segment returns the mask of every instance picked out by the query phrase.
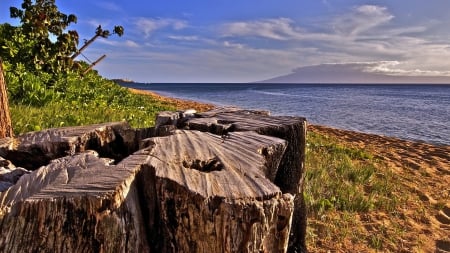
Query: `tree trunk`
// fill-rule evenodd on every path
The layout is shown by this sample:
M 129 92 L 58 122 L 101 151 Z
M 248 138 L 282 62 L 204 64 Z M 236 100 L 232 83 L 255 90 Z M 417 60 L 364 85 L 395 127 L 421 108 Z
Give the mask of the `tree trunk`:
M 2 60 L 0 58 L 0 138 L 13 137 L 13 131 L 12 126 L 9 109 L 7 92 L 6 87 L 6 83 L 3 74 Z

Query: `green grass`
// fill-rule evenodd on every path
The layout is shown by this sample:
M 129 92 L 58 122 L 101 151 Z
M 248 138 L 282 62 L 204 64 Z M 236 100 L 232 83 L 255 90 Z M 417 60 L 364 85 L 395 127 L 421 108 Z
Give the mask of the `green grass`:
M 116 121 L 127 121 L 134 127 L 149 127 L 154 125 L 155 116 L 159 111 L 168 110 L 175 110 L 175 106 L 171 104 L 155 100 L 151 97 L 144 95 L 135 94 L 113 82 L 105 79 L 92 72 L 91 75 L 82 79 L 76 76 L 69 76 L 63 79 L 56 81 L 59 88 L 48 89 L 44 92 L 52 94 L 53 98 L 45 103 L 37 104 L 24 102 L 23 100 L 10 101 L 10 109 L 14 132 L 18 134 L 31 131 L 35 131 L 55 127 L 82 125 Z
M 394 226 L 386 233 L 384 227 L 376 224 L 369 225 L 375 234 L 367 233 L 361 217 L 368 213 L 379 212 L 394 214 L 401 202 L 393 193 L 396 189 L 395 176 L 382 162 L 377 160 L 370 152 L 364 150 L 343 145 L 336 139 L 308 131 L 307 142 L 306 169 L 306 176 L 304 188 L 304 193 L 308 214 L 308 228 L 307 239 L 309 248 L 323 250 L 322 246 L 329 249 L 341 248 L 345 244 L 352 244 L 366 245 L 377 250 L 382 249 L 387 243 L 400 237 L 402 231 L 396 231 Z
M 342 146 L 337 140 L 324 137 L 324 136 L 310 132 L 308 134 L 306 182 L 305 191 L 305 197 L 310 213 L 320 215 L 323 211 L 332 210 L 356 212 L 365 212 L 377 209 L 390 209 L 392 205 L 391 200 L 394 197 L 391 195 L 393 184 L 388 183 L 391 179 L 392 175 L 384 171 L 382 174 L 376 167 L 377 161 L 370 153 L 363 150 Z

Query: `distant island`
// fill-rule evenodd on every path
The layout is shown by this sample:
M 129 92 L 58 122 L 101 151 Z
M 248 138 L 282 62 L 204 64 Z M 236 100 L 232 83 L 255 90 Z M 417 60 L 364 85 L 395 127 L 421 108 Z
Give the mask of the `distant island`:
M 135 83 L 133 80 L 125 78 L 121 78 L 123 79 L 112 79 L 110 80 L 120 84 L 121 83 Z
M 450 84 L 450 76 L 417 76 L 395 75 L 390 75 L 380 72 L 371 72 L 367 70 L 368 64 L 354 63 L 347 63 L 345 64 L 325 64 L 302 67 L 293 70 L 293 72 L 289 74 L 273 78 L 255 82 L 258 83 L 332 83 L 339 84 L 343 83 L 348 84 L 354 83 L 393 84 Z

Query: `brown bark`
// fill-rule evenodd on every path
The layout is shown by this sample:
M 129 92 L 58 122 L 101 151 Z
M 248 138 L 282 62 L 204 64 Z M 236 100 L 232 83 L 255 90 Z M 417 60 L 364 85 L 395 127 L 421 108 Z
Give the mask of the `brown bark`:
M 2 61 L 0 58 L 0 138 L 14 137 L 13 136 L 13 132 L 9 109 L 7 91 L 6 86 L 6 82 L 4 78 L 3 71 Z

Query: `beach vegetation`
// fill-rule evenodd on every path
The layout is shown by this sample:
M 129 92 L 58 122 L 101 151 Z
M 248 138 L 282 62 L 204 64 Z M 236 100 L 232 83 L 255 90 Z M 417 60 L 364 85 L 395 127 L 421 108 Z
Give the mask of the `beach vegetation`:
M 2 49 L 0 56 L 5 61 L 12 65 L 14 70 L 18 67 L 23 70 L 37 74 L 44 72 L 48 74 L 58 76 L 59 74 L 78 70 L 80 66 L 73 60 L 78 55 L 79 33 L 75 30 L 71 30 L 70 26 L 78 21 L 76 14 L 66 14 L 60 11 L 54 0 L 24 0 L 20 7 L 11 6 L 9 10 L 11 18 L 19 19 L 20 26 L 13 26 L 9 24 L 3 24 L 0 28 L 0 46 Z M 122 36 L 124 32 L 123 26 L 115 26 L 113 31 L 102 29 L 100 25 L 96 30 L 93 39 L 100 37 L 106 38 L 113 34 Z M 16 71 L 17 74 L 21 72 Z
M 127 88 L 122 87 L 114 82 L 104 78 L 93 71 L 86 76 L 82 78 L 74 73 L 56 81 L 55 80 L 55 88 L 45 89 L 41 92 L 47 97 L 43 98 L 38 96 L 28 98 L 10 99 L 10 108 L 14 131 L 17 134 L 30 131 L 35 131 L 55 127 L 82 125 L 106 122 L 119 121 L 127 121 L 134 127 L 148 127 L 154 124 L 155 115 L 160 111 L 167 110 L 175 110 L 175 105 L 169 102 L 160 101 L 150 96 L 135 94 L 131 93 Z M 33 79 L 29 82 L 30 86 L 39 87 L 42 85 L 38 77 L 30 75 Z M 62 90 L 56 88 L 56 87 L 64 87 Z M 9 76 L 9 80 L 15 77 Z
M 398 244 L 403 241 L 405 230 L 403 223 L 405 218 L 400 209 L 409 201 L 407 195 L 402 196 L 398 193 L 405 190 L 400 188 L 397 176 L 384 162 L 367 150 L 349 145 L 335 138 L 309 130 L 307 138 L 306 173 L 304 193 L 308 214 L 308 223 L 307 234 L 308 248 L 313 252 L 329 249 L 352 248 L 356 251 L 367 251 L 369 247 L 373 250 L 398 249 L 403 246 Z M 422 214 L 417 214 L 418 218 L 423 218 Z
M 365 212 L 377 209 L 390 209 L 389 201 L 393 198 L 390 194 L 392 185 L 388 183 L 392 176 L 388 173 L 379 173 L 376 167 L 377 162 L 371 154 L 363 150 L 344 146 L 337 141 L 314 133 L 309 133 L 308 137 L 307 154 L 307 163 L 305 197 L 310 213 L 315 213 L 319 215 L 328 210 L 346 211 L 353 212 Z
M 24 0 L 20 7 L 10 7 L 10 16 L 19 20 L 20 25 L 0 24 L 0 55 L 2 59 L 14 132 L 17 134 L 54 127 L 80 125 L 114 121 L 128 121 L 133 127 L 147 127 L 153 125 L 155 115 L 158 111 L 175 109 L 174 105 L 167 102 L 158 101 L 150 96 L 133 94 L 127 89 L 120 86 L 114 82 L 101 77 L 96 71 L 81 71 L 89 68 L 88 63 L 73 60 L 78 52 L 79 37 L 77 31 L 68 29 L 70 25 L 77 22 L 77 17 L 73 14 L 66 14 L 59 11 L 54 0 Z M 117 25 L 112 32 L 99 26 L 93 38 L 102 37 L 106 38 L 113 34 L 121 36 L 124 32 L 123 27 Z

